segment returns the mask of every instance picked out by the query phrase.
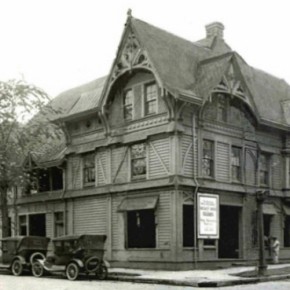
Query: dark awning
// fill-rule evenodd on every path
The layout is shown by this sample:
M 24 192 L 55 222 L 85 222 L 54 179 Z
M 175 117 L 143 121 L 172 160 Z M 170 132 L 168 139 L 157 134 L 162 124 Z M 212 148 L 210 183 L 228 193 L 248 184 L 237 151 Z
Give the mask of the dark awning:
M 263 212 L 263 214 L 274 215 L 278 214 L 277 213 L 276 207 L 272 204 L 263 204 L 262 206 Z
M 118 208 L 118 211 L 129 211 L 138 210 L 151 209 L 155 209 L 157 205 L 158 199 L 158 197 L 156 196 L 149 196 L 147 197 L 127 198 L 122 201 Z

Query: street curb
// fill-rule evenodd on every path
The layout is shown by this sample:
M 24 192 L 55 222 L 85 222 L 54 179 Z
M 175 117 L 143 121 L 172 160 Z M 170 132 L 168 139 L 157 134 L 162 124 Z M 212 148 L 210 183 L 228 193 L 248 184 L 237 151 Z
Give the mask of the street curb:
M 112 277 L 111 278 L 109 274 L 108 280 L 117 281 L 132 282 L 139 283 L 154 284 L 158 284 L 178 286 L 187 286 L 204 288 L 213 287 L 221 287 L 238 285 L 249 284 L 272 281 L 282 280 L 290 278 L 290 274 L 284 274 L 282 275 L 277 275 L 261 277 L 250 278 L 246 278 L 235 280 L 213 281 L 204 281 L 200 282 L 180 280 L 156 279 L 150 278 L 132 277 L 118 276 Z

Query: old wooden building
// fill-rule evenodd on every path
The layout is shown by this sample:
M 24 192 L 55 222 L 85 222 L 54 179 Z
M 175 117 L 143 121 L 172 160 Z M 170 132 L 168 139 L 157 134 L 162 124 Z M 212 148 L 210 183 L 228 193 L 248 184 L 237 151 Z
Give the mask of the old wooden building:
M 37 179 L 31 188 L 18 194 L 17 202 L 10 209 L 11 220 L 16 226 L 13 234 L 35 234 L 53 237 L 65 234 L 97 233 L 107 235 L 106 256 L 113 266 L 178 269 L 201 267 L 211 262 L 241 262 L 257 259 L 258 251 L 257 234 L 257 214 L 256 191 L 270 192 L 263 206 L 265 236 L 278 236 L 281 243 L 281 259 L 290 258 L 290 116 L 290 89 L 286 82 L 248 65 L 243 58 L 226 44 L 223 37 L 223 25 L 217 22 L 206 26 L 206 38 L 196 42 L 191 42 L 128 15 L 127 20 L 117 53 L 108 76 L 62 93 L 53 100 L 52 105 L 63 110 L 54 119 L 64 129 L 64 139 L 42 153 L 32 155 L 30 160 L 34 165 Z M 218 220 L 219 235 L 216 239 L 198 237 L 197 196 L 201 193 L 220 197 Z

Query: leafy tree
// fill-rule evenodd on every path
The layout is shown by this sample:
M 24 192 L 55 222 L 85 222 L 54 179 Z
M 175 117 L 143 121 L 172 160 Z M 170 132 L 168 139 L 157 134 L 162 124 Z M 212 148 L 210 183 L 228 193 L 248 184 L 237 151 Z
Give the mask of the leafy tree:
M 61 136 L 61 129 L 51 122 L 52 118 L 59 112 L 50 105 L 48 95 L 42 90 L 21 80 L 11 80 L 7 82 L 0 82 L 0 183 L 2 227 L 2 237 L 6 237 L 9 233 L 8 202 L 9 193 L 14 187 L 23 188 L 28 185 L 31 181 L 30 171 L 25 162 L 30 155 L 43 149 Z

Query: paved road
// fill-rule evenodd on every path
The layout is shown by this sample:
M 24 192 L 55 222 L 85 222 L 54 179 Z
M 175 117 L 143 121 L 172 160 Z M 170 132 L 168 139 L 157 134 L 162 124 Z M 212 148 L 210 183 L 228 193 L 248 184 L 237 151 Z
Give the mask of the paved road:
M 200 288 L 159 285 L 123 282 L 90 280 L 84 279 L 72 282 L 67 280 L 66 278 L 58 277 L 44 277 L 39 279 L 29 276 L 16 277 L 6 274 L 0 274 L 0 290 L 71 290 L 116 290 L 114 289 L 123 290 L 189 290 L 200 289 Z M 235 290 L 290 290 L 290 280 L 285 280 L 283 281 L 270 282 L 247 285 L 242 285 L 219 288 L 205 288 L 210 290 L 219 289 L 228 290 L 226 289 Z

